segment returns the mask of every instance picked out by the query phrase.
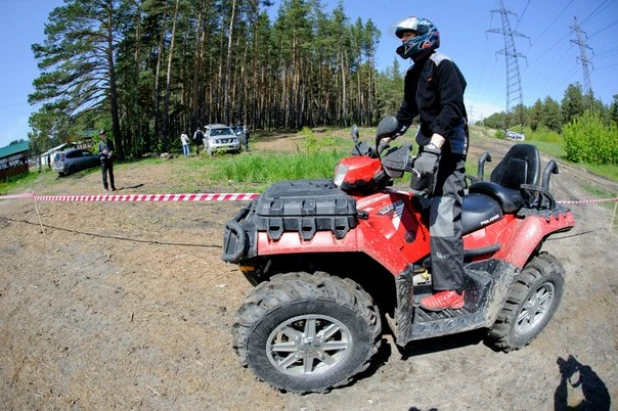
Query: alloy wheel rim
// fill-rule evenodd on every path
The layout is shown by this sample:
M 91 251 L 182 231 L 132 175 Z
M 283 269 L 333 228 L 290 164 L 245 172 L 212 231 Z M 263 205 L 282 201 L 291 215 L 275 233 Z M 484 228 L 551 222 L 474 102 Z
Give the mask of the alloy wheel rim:
M 274 329 L 268 337 L 266 345 L 267 355 L 270 362 L 277 370 L 288 375 L 301 376 L 320 374 L 331 370 L 341 364 L 348 356 L 352 349 L 353 343 L 351 332 L 344 324 L 332 317 L 324 315 L 312 315 L 298 316 L 287 320 Z
M 550 311 L 555 295 L 555 289 L 552 283 L 547 282 L 538 287 L 529 297 L 524 304 L 516 320 L 516 331 L 520 334 L 525 334 L 531 331 L 544 321 Z

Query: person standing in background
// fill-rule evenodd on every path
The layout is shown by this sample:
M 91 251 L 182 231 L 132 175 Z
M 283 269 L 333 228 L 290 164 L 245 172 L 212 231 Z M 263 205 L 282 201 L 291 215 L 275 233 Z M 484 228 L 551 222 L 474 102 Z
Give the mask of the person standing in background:
M 182 145 L 183 151 L 183 155 L 185 158 L 190 156 L 189 138 L 186 133 L 182 133 L 180 137 Z
M 114 182 L 113 165 L 113 157 L 114 147 L 112 142 L 107 139 L 107 135 L 105 130 L 101 130 L 99 134 L 102 141 L 99 144 L 99 153 L 101 162 L 102 170 L 102 182 L 105 190 L 108 190 L 111 185 L 111 191 L 115 191 L 116 189 Z M 109 175 L 109 187 L 108 184 L 108 173 Z
M 197 150 L 197 155 L 199 155 L 199 150 L 201 145 L 204 144 L 204 134 L 200 127 L 198 127 L 193 136 L 193 140 Z

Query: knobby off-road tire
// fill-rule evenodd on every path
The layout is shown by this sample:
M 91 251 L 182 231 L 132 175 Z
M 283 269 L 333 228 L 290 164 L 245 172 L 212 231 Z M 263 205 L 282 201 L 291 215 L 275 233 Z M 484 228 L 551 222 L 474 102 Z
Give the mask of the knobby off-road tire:
M 323 392 L 349 382 L 353 376 L 367 368 L 371 358 L 378 350 L 381 340 L 381 324 L 380 315 L 369 294 L 353 281 L 318 272 L 313 275 L 301 272 L 277 275 L 252 290 L 239 310 L 233 329 L 233 344 L 243 366 L 249 366 L 258 377 L 280 390 L 303 393 L 310 392 Z
M 559 305 L 563 293 L 564 281 L 564 269 L 558 259 L 549 254 L 544 252 L 531 260 L 524 268 L 510 287 L 505 305 L 499 314 L 487 337 L 487 343 L 506 352 L 519 349 L 529 344 L 544 328 L 553 316 Z

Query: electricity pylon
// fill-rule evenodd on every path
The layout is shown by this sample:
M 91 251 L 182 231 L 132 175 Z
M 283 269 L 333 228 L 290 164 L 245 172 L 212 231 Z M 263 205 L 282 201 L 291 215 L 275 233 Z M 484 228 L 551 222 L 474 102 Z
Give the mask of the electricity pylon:
M 577 21 L 577 17 L 574 17 L 574 26 L 570 28 L 575 31 L 578 40 L 569 40 L 573 43 L 578 45 L 580 49 L 580 56 L 575 59 L 581 61 L 583 70 L 584 82 L 585 92 L 589 95 L 592 91 L 590 75 L 589 66 L 593 64 L 587 57 L 586 53 L 586 49 L 591 50 L 594 55 L 594 51 L 586 44 L 586 33 L 582 31 Z
M 500 0 L 500 8 L 495 10 L 491 10 L 491 13 L 498 13 L 501 15 L 502 29 L 490 29 L 485 31 L 492 33 L 503 34 L 505 45 L 504 49 L 497 51 L 496 54 L 504 54 L 506 58 L 506 111 L 508 115 L 514 107 L 518 108 L 517 118 L 522 127 L 524 123 L 523 102 L 523 94 L 518 58 L 527 58 L 522 54 L 516 51 L 514 36 L 526 38 L 530 41 L 529 37 L 521 33 L 512 30 L 508 16 L 508 14 L 513 14 L 517 17 L 514 13 L 505 9 L 502 0 Z M 508 128 L 508 124 L 505 124 L 505 128 Z

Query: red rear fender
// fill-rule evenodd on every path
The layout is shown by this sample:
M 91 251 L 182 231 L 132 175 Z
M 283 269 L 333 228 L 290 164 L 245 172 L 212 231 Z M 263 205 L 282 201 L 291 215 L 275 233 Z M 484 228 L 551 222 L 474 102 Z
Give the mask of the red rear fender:
M 533 252 L 545 237 L 553 233 L 568 230 L 576 225 L 571 211 L 562 213 L 553 215 L 548 217 L 542 216 L 529 216 L 523 219 L 515 219 L 501 235 L 502 248 L 495 254 L 495 258 L 501 259 L 518 267 L 523 268 Z

